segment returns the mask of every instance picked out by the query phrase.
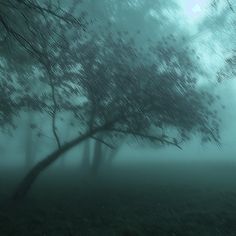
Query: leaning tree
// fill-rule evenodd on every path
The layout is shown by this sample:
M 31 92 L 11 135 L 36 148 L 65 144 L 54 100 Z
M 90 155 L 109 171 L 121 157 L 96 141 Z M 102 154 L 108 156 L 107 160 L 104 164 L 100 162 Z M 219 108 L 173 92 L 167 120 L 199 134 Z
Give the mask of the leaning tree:
M 210 105 L 214 102 L 214 97 L 204 91 L 200 91 L 197 85 L 197 60 L 186 50 L 178 50 L 176 41 L 171 36 L 166 38 L 154 45 L 150 45 L 150 51 L 141 50 L 132 38 L 121 34 L 115 35 L 108 31 L 104 34 L 92 33 L 82 40 L 75 40 L 72 33 L 68 33 L 62 42 L 72 42 L 66 44 L 66 51 L 61 60 L 54 61 L 57 50 L 61 51 L 55 46 L 52 50 L 56 53 L 51 52 L 45 67 L 52 65 L 51 74 L 56 81 L 57 93 L 57 112 L 65 110 L 73 113 L 79 124 L 73 128 L 78 130 L 79 135 L 73 139 L 63 144 L 33 167 L 20 184 L 14 195 L 15 199 L 22 198 L 27 192 L 40 173 L 62 156 L 66 152 L 89 138 L 93 138 L 112 148 L 115 142 L 121 138 L 128 137 L 139 141 L 144 140 L 165 145 L 173 145 L 181 149 L 181 142 L 189 138 L 189 134 L 196 132 L 201 133 L 204 139 L 219 141 L 219 131 L 217 118 Z M 51 75 L 46 71 L 44 82 L 52 86 L 51 81 L 46 79 Z M 167 132 L 168 129 L 172 129 L 172 133 L 176 133 L 176 137 L 170 137 Z M 53 98 L 48 102 L 50 103 L 55 99 Z
M 211 106 L 215 97 L 198 87 L 197 78 L 199 72 L 201 72 L 200 65 L 193 52 L 181 46 L 183 42 L 170 34 L 160 39 L 156 42 L 148 41 L 144 47 L 130 35 L 121 31 L 117 34 L 112 30 L 91 27 L 87 32 L 83 32 L 82 27 L 71 27 L 71 17 L 67 23 L 67 16 L 62 18 L 57 11 L 52 11 L 53 7 L 46 8 L 36 5 L 37 17 L 32 18 L 30 23 L 37 26 L 36 30 L 39 34 L 30 31 L 26 39 L 16 35 L 4 18 L 1 11 L 1 24 L 14 40 L 22 46 L 18 55 L 27 58 L 29 63 L 22 64 L 20 59 L 15 70 L 5 70 L 4 79 L 9 75 L 13 76 L 11 95 L 14 98 L 18 97 L 15 111 L 14 103 L 10 104 L 11 100 L 2 97 L 1 112 L 5 115 L 4 109 L 9 109 L 9 116 L 26 107 L 39 112 L 48 112 L 51 116 L 53 133 L 57 141 L 58 147 L 34 166 L 28 173 L 22 181 L 15 192 L 13 198 L 18 199 L 23 198 L 39 175 L 65 153 L 88 139 L 92 138 L 113 149 L 120 141 L 126 138 L 140 142 L 147 142 L 165 145 L 173 145 L 181 149 L 181 143 L 189 138 L 191 133 L 200 133 L 205 141 L 219 141 L 219 124 L 216 115 Z M 77 134 L 72 140 L 62 143 L 59 138 L 56 125 L 57 114 L 61 112 L 72 113 L 77 122 L 74 127 Z M 14 59 L 13 54 L 4 56 L 8 67 L 14 65 L 7 62 Z M 26 4 L 22 10 L 27 10 L 29 1 L 15 1 L 19 4 Z M 44 84 L 43 89 L 34 89 L 41 84 Z M 31 30 L 27 24 L 20 27 Z M 6 88 L 12 84 L 5 80 Z M 93 165 L 96 170 L 100 160 Z M 29 54 L 21 53 L 24 48 Z

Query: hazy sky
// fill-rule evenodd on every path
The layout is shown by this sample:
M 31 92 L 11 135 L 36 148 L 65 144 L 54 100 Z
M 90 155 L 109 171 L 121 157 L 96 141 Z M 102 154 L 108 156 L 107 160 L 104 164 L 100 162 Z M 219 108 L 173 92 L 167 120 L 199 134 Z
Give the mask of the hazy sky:
M 183 12 L 188 22 L 193 24 L 197 22 L 203 18 L 207 11 L 209 4 L 209 0 L 181 0 L 179 1 L 183 9 Z

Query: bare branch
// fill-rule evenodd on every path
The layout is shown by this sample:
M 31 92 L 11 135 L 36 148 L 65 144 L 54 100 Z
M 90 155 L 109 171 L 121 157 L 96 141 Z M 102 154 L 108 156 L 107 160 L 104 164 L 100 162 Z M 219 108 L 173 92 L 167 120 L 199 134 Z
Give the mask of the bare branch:
M 24 5 L 26 9 L 36 11 L 40 13 L 46 13 L 67 23 L 76 25 L 83 26 L 80 21 L 80 20 L 68 12 L 64 10 L 60 7 L 53 4 L 50 4 L 50 7 L 45 6 L 41 6 L 36 0 L 35 2 L 31 1 L 17 0 L 17 3 L 20 4 Z M 6 7 L 13 9 L 19 10 L 17 6 L 10 1 L 6 2 L 0 2 L 0 4 L 5 6 Z
M 230 8 L 232 12 L 235 12 L 231 2 L 229 1 L 231 0 L 227 0 L 227 2 L 229 6 L 229 8 Z
M 152 135 L 149 135 L 141 133 L 134 131 L 129 130 L 115 129 L 109 129 L 111 130 L 107 130 L 111 132 L 116 132 L 125 134 L 132 135 L 136 137 L 137 137 L 137 136 L 145 139 L 149 139 L 151 141 L 157 141 L 163 144 L 166 144 L 175 146 L 182 150 L 182 147 L 177 143 L 179 142 L 173 142 L 169 140 L 168 140 L 165 138 L 160 136 L 160 137 Z
M 117 149 L 116 148 L 115 146 L 108 143 L 101 139 L 94 136 L 91 136 L 92 139 L 97 140 L 97 141 L 102 143 L 108 147 L 113 150 Z
M 4 27 L 6 31 L 6 32 L 13 36 L 20 45 L 27 51 L 31 54 L 38 56 L 42 55 L 41 54 L 41 52 L 36 49 L 31 42 L 26 39 L 25 37 L 18 33 L 6 23 L 2 16 L 0 14 L 0 21 Z

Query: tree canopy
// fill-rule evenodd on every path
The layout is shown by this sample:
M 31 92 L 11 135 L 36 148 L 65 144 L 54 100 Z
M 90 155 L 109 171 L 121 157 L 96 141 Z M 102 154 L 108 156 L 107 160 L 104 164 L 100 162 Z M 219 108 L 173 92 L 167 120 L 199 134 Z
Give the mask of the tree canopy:
M 9 122 L 14 124 L 13 117 L 27 109 L 51 115 L 53 132 L 59 148 L 40 162 L 31 170 L 16 193 L 15 197 L 22 197 L 28 190 L 32 183 L 43 170 L 57 159 L 64 153 L 88 138 L 95 137 L 107 145 L 112 146 L 120 139 L 127 136 L 139 141 L 145 140 L 153 143 L 173 145 L 181 149 L 181 143 L 190 138 L 192 133 L 200 133 L 204 141 L 219 142 L 219 122 L 213 104 L 215 100 L 214 96 L 200 87 L 197 79 L 202 70 L 196 54 L 191 48 L 182 46 L 188 35 L 183 32 L 177 35 L 170 32 L 154 39 L 146 39 L 144 44 L 145 35 L 141 35 L 146 31 L 141 24 L 139 31 L 128 32 L 121 27 L 112 27 L 111 22 L 103 20 L 82 26 L 81 21 L 72 15 L 72 11 L 66 12 L 49 1 L 45 1 L 41 6 L 31 1 L 1 1 L 0 22 L 5 35 L 1 40 L 4 44 L 1 59 L 1 91 L 0 120 L 2 126 Z M 62 144 L 57 133 L 57 113 L 72 113 L 77 122 L 74 128 L 78 134 L 75 139 Z M 120 10 L 123 4 L 114 3 L 113 7 Z M 14 45 L 10 51 L 6 48 L 9 43 Z M 120 21 L 118 16 L 115 20 L 115 26 Z M 102 140 L 97 136 L 103 132 Z M 140 15 L 138 6 L 135 13 Z M 160 23 L 160 32 L 164 31 Z M 73 9 L 78 5 L 72 4 Z M 15 18 L 19 19 L 15 25 Z M 140 34 L 141 40 L 137 40 Z

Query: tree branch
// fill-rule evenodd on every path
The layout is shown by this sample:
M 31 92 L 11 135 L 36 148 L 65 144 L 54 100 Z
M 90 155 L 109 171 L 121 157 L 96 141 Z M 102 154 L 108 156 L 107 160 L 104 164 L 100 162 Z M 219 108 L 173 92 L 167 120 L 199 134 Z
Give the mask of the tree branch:
M 44 13 L 44 12 L 54 17 L 64 21 L 64 22 L 72 24 L 76 24 L 80 26 L 83 26 L 79 20 L 71 14 L 68 12 L 59 7 L 58 7 L 53 4 L 51 4 L 51 8 L 54 7 L 54 9 L 51 9 L 48 7 L 41 6 L 40 4 L 35 1 L 35 3 L 31 1 L 17 0 L 18 3 L 23 5 L 30 10 L 38 11 L 39 12 Z M 18 9 L 14 4 L 8 5 L 6 3 L 2 3 L 2 1 L 0 4 L 4 4 L 4 5 L 9 7 L 10 8 Z
M 178 143 L 177 141 L 173 141 L 173 142 L 166 139 L 162 137 L 152 136 L 154 135 L 149 135 L 141 133 L 134 131 L 129 130 L 115 129 L 109 129 L 111 130 L 107 130 L 111 132 L 116 132 L 126 134 L 132 135 L 136 137 L 137 137 L 137 136 L 142 138 L 151 140 L 152 141 L 156 141 L 160 142 L 164 144 L 173 145 L 182 150 L 182 148 Z
M 22 35 L 17 32 L 11 27 L 7 24 L 3 17 L 0 14 L 0 21 L 5 29 L 7 33 L 8 33 L 13 36 L 20 45 L 27 51 L 31 54 L 35 55 L 39 57 L 41 54 L 41 52 L 36 49 L 29 40 L 28 40 Z
M 235 12 L 231 2 L 229 1 L 231 0 L 227 0 L 227 2 L 229 6 L 229 8 L 230 8 L 232 12 Z
M 56 129 L 56 116 L 58 108 L 58 107 L 55 96 L 55 88 L 53 82 L 53 80 L 50 69 L 49 69 L 47 65 L 46 68 L 49 76 L 49 80 L 51 89 L 51 94 L 53 103 L 52 118 L 52 128 L 53 134 L 55 138 L 59 149 L 61 148 L 61 143 L 58 135 Z
M 97 141 L 102 143 L 108 147 L 113 150 L 117 148 L 116 147 L 108 143 L 101 139 L 94 136 L 91 136 L 91 138 L 97 140 Z

